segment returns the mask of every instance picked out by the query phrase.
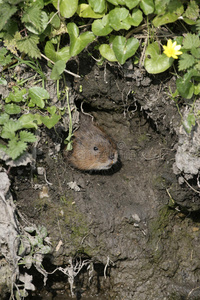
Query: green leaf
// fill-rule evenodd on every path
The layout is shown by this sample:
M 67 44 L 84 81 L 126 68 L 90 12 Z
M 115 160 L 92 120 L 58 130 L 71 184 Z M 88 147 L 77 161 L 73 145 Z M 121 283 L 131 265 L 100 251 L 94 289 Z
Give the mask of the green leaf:
M 125 3 L 126 5 L 130 10 L 137 6 L 139 4 L 140 0 L 125 0 Z
M 50 23 L 54 28 L 59 29 L 61 24 L 61 22 L 59 16 L 53 12 L 51 12 L 49 17 L 51 21 L 50 22 Z
M 25 88 L 21 90 L 17 87 L 14 86 L 13 88 L 14 92 L 9 93 L 8 97 L 5 100 L 6 103 L 14 102 L 17 103 L 21 102 L 25 102 L 25 95 L 27 94 L 27 90 Z
M 17 11 L 17 7 L 15 6 L 13 6 L 7 3 L 0 3 L 0 30 L 2 30 L 4 26 L 5 26 L 7 22 L 13 14 Z
M 142 21 L 143 19 L 143 15 L 141 10 L 136 8 L 136 10 L 135 8 L 132 12 L 132 25 L 137 27 Z
M 40 253 L 43 254 L 47 254 L 51 252 L 51 247 L 47 245 L 41 245 L 40 248 Z
M 145 55 L 145 59 L 144 66 L 148 73 L 152 74 L 156 74 L 161 73 L 168 69 L 172 64 L 174 60 L 173 58 L 170 58 L 165 55 L 166 54 L 160 54 L 160 50 L 159 46 L 157 42 L 153 42 L 153 43 L 149 45 L 146 49 Z
M 36 35 L 30 34 L 30 35 L 25 37 L 17 42 L 17 46 L 20 51 L 25 53 L 29 55 L 29 57 L 36 58 L 40 58 L 41 56 L 39 48 L 38 49 L 37 45 L 39 42 L 39 37 Z
M 39 29 L 38 29 L 33 25 L 30 23 L 26 23 L 26 28 L 31 32 L 38 35 L 43 33 L 47 26 L 49 21 L 47 13 L 45 11 L 41 11 L 41 17 L 40 15 L 41 23 L 40 21 L 41 25 Z
M 42 25 L 41 18 L 41 9 L 36 5 L 32 5 L 25 10 L 23 15 L 21 19 L 23 23 L 27 23 L 34 27 L 36 29 L 40 31 Z M 27 27 L 27 24 L 26 25 Z
M 194 93 L 195 95 L 199 95 L 200 93 L 200 82 L 199 84 L 194 86 Z
M 49 94 L 44 88 L 38 87 L 33 87 L 29 89 L 29 95 L 31 99 L 32 102 L 36 105 L 41 108 L 44 108 L 45 105 L 44 100 L 49 99 Z
M 70 38 L 70 54 L 71 56 L 75 56 L 79 54 L 85 47 L 95 39 L 95 37 L 93 33 L 89 31 L 87 31 L 79 35 L 79 30 L 76 24 L 74 23 L 68 23 L 67 27 Z
M 105 16 L 100 20 L 95 20 L 92 25 L 92 30 L 95 35 L 100 36 L 105 36 L 112 32 L 113 28 L 110 26 L 109 25 L 109 16 L 107 15 Z
M 17 120 L 13 120 L 11 119 L 9 120 L 5 123 L 5 124 L 1 133 L 1 137 L 3 138 L 10 139 L 14 138 L 15 134 L 16 131 L 22 128 L 22 127 L 21 123 Z
M 65 61 L 60 60 L 58 61 L 57 61 L 53 67 L 50 77 L 53 80 L 58 80 L 65 69 L 66 64 Z
M 2 47 L 0 50 L 0 64 L 1 66 L 5 66 L 11 62 L 12 60 L 12 55 L 6 53 L 8 52 L 6 48 Z
M 50 116 L 52 117 L 45 116 L 41 116 L 41 119 L 44 125 L 49 129 L 50 129 L 56 125 L 60 119 L 61 118 L 60 116 L 55 114 L 55 115 Z
M 182 123 L 184 128 L 187 133 L 190 133 L 193 127 L 194 125 L 195 127 L 196 120 L 195 115 L 191 113 L 189 113 L 186 120 Z
M 116 6 L 118 6 L 118 4 L 119 4 L 117 0 L 106 0 Z M 139 0 L 139 1 L 140 1 L 141 0 Z
M 153 13 L 154 9 L 154 4 L 153 0 L 141 0 L 140 5 L 140 7 L 143 11 L 145 15 L 147 15 Z
M 0 125 L 4 125 L 9 119 L 9 115 L 6 113 L 2 113 L 4 114 L 0 114 Z
M 183 53 L 180 57 L 179 61 L 179 65 L 178 70 L 180 71 L 185 70 L 193 66 L 195 62 L 195 58 L 191 55 L 186 53 Z
M 106 1 L 104 0 L 88 0 L 89 4 L 96 13 L 100 13 L 100 14 L 104 12 L 106 7 Z
M 47 111 L 52 115 L 54 115 L 55 114 L 57 109 L 56 106 L 50 106 L 52 107 L 47 107 Z
M 120 64 L 124 64 L 126 60 L 130 57 L 134 55 L 137 50 L 139 46 L 139 41 L 135 38 L 129 38 L 128 41 L 125 37 L 121 36 L 116 36 L 113 41 L 113 50 L 115 54 L 116 57 L 120 63 Z
M 155 27 L 158 27 L 162 25 L 175 22 L 183 13 L 184 12 L 184 8 L 180 0 L 172 0 L 174 1 L 170 1 L 169 4 L 166 5 L 166 13 L 163 9 L 160 13 L 160 15 L 158 15 L 154 18 L 152 22 Z
M 6 152 L 10 157 L 14 160 L 20 156 L 27 148 L 27 143 L 26 143 L 22 141 L 17 141 L 17 138 L 14 138 L 8 142 L 8 148 Z
M 191 50 L 190 49 L 191 53 L 195 58 L 199 59 L 200 57 L 200 48 L 196 48 L 194 46 Z
M 64 47 L 60 50 L 56 52 L 53 44 L 49 41 L 47 41 L 44 51 L 46 56 L 51 60 L 54 62 L 56 62 L 60 60 L 67 62 L 70 58 L 71 57 L 70 53 L 69 49 L 70 50 L 69 46 L 65 47 Z
M 58 8 L 58 4 L 59 2 L 59 11 L 62 16 L 66 18 L 70 18 L 74 15 L 77 10 L 78 4 L 78 0 L 61 0 L 58 2 L 58 0 L 53 0 L 52 3 L 55 7 L 57 10 Z
M 36 136 L 32 133 L 24 130 L 21 130 L 19 134 L 21 141 L 25 142 L 29 142 L 32 143 L 36 141 L 37 140 Z
M 115 8 L 109 12 L 109 25 L 114 29 L 117 31 L 118 31 L 122 29 L 126 29 L 126 30 L 130 29 L 131 26 L 127 20 L 128 14 L 129 16 L 129 11 L 125 8 Z
M 19 120 L 21 124 L 22 128 L 28 128 L 26 129 L 33 128 L 37 129 L 38 126 L 36 125 L 41 125 L 42 123 L 41 119 L 41 115 L 37 114 L 33 114 L 29 113 L 30 114 L 23 114 L 19 119 Z
M 22 111 L 21 110 L 20 106 L 17 105 L 13 103 L 9 104 L 4 105 L 4 109 L 6 113 L 11 115 L 12 114 L 18 114 Z
M 171 0 L 155 0 L 155 14 L 160 15 L 165 13 L 167 7 L 168 7 Z
M 197 1 L 191 0 L 190 1 L 188 4 L 188 6 L 185 12 L 184 16 L 189 19 L 193 20 L 197 21 L 196 20 L 199 16 L 199 5 L 195 2 Z
M 104 15 L 104 13 L 98 13 L 94 12 L 94 11 L 90 5 L 83 3 L 79 5 L 77 11 L 77 15 L 78 13 L 79 17 L 88 18 L 94 18 L 92 19 L 102 18 Z
M 191 78 L 195 76 L 198 76 L 198 71 L 191 69 L 193 70 L 188 71 L 182 78 L 178 78 L 176 81 L 176 84 L 179 94 L 183 97 L 187 99 L 190 99 L 192 97 L 194 90 L 194 86 L 192 82 L 191 83 Z
M 117 61 L 117 59 L 112 48 L 111 49 L 110 45 L 106 44 L 101 44 L 99 48 L 100 54 L 109 61 L 113 62 L 116 61 Z
M 196 48 L 200 47 L 200 40 L 198 36 L 198 35 L 190 33 L 188 33 L 185 37 L 185 39 L 183 41 L 183 48 L 187 49 L 191 49 L 196 47 Z
M 6 86 L 7 84 L 7 83 L 6 79 L 5 79 L 1 77 L 0 80 L 0 85 Z

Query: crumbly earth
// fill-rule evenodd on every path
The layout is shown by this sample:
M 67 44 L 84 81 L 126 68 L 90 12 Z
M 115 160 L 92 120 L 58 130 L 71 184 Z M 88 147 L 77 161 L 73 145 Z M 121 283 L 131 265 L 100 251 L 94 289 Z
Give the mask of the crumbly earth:
M 105 64 L 99 68 L 88 56 L 83 56 L 77 68 L 73 61 L 67 65 L 70 71 L 76 72 L 78 68 L 82 79 L 68 78 L 72 88 L 76 105 L 79 109 L 82 101 L 84 110 L 92 114 L 100 125 L 117 143 L 121 160 L 111 171 L 98 173 L 81 172 L 71 167 L 63 155 L 63 143 L 67 129 L 63 130 L 63 124 L 57 125 L 56 130 L 40 129 L 40 138 L 37 148 L 37 162 L 34 171 L 30 166 L 10 169 L 14 199 L 19 211 L 30 223 L 43 225 L 47 228 L 52 244 L 52 253 L 48 255 L 44 263 L 45 268 L 49 273 L 58 266 L 66 267 L 71 256 L 75 262 L 90 260 L 90 268 L 84 267 L 77 276 L 74 285 L 76 299 L 156 300 L 165 299 L 200 299 L 199 281 L 200 277 L 200 240 L 199 231 L 200 221 L 198 213 L 200 206 L 199 196 L 185 184 L 180 186 L 172 168 L 175 160 L 177 137 L 174 129 L 181 121 L 175 103 L 167 96 L 168 87 L 174 88 L 174 78 L 167 75 L 148 77 L 144 71 L 136 68 L 129 62 L 122 68 Z M 43 287 L 42 278 L 35 270 L 30 270 L 34 277 L 33 281 L 37 288 L 27 299 L 50 299 L 54 300 L 71 299 L 69 286 L 66 275 L 57 272 L 49 276 L 46 287 Z M 52 99 L 55 99 L 55 88 L 52 83 L 48 85 Z M 37 174 L 40 167 L 45 169 L 45 174 Z

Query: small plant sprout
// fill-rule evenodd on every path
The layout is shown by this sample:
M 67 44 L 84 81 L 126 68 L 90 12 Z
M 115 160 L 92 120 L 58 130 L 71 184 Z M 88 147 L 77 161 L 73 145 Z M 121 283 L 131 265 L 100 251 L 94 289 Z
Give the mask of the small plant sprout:
M 181 55 L 182 53 L 183 52 L 179 51 L 181 49 L 181 45 L 177 45 L 177 42 L 176 41 L 172 43 L 172 41 L 170 38 L 167 43 L 167 46 L 163 45 L 164 50 L 163 52 L 166 56 L 171 57 L 175 59 L 178 59 L 178 55 Z

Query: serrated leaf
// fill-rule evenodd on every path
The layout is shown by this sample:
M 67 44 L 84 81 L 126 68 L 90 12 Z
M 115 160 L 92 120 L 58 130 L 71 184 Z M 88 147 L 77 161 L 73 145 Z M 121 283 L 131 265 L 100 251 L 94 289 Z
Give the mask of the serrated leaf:
M 18 114 L 22 111 L 21 110 L 20 106 L 17 105 L 13 103 L 9 104 L 4 105 L 4 108 L 5 112 L 11 115 L 12 114 Z
M 200 47 L 200 40 L 198 36 L 199 35 L 188 33 L 185 37 L 185 39 L 183 41 L 183 48 L 187 49 L 191 49 L 196 47 L 196 48 Z
M 41 56 L 39 48 L 38 49 L 37 45 L 39 42 L 39 37 L 36 35 L 30 34 L 30 35 L 25 37 L 17 42 L 17 46 L 20 51 L 25 53 L 29 55 L 29 57 L 36 58 L 40 58 Z
M 199 16 L 199 7 L 197 3 L 195 2 L 197 1 L 191 0 L 190 1 L 188 4 L 188 6 L 185 12 L 184 16 L 189 19 L 194 20 L 196 20 Z
M 136 38 L 132 38 L 126 39 L 125 37 L 121 36 L 116 36 L 113 41 L 113 50 L 115 54 L 116 57 L 120 63 L 120 64 L 124 64 L 127 59 L 134 55 L 137 50 L 139 46 L 139 42 Z
M 112 32 L 113 28 L 110 26 L 109 25 L 109 16 L 107 15 L 105 16 L 100 20 L 95 20 L 92 25 L 92 30 L 95 35 L 100 36 L 105 36 Z
M 5 38 L 4 43 L 4 44 L 9 51 L 15 55 L 17 55 L 17 41 L 20 40 L 21 40 L 21 36 L 19 32 L 16 32 L 14 36 L 14 38 L 8 38 L 10 39 Z
M 200 48 L 194 48 L 194 46 L 191 50 L 190 49 L 191 53 L 195 58 L 199 59 L 200 57 Z
M 11 62 L 12 60 L 12 56 L 9 54 L 6 53 L 8 52 L 7 49 L 4 47 L 3 46 L 0 50 L 0 64 L 1 66 L 5 66 Z
M 7 151 L 6 151 L 9 156 L 14 160 L 20 156 L 27 148 L 27 143 L 26 143 L 22 141 L 17 141 L 17 138 L 13 138 L 12 140 L 9 140 L 8 145 Z
M 45 104 L 46 103 L 42 100 L 46 100 L 49 99 L 49 94 L 44 88 L 38 87 L 34 87 L 29 89 L 29 95 L 31 99 L 32 102 L 36 105 L 41 108 L 44 108 Z
M 70 54 L 71 56 L 75 56 L 79 54 L 85 47 L 95 39 L 95 37 L 93 33 L 89 31 L 87 31 L 79 35 L 79 30 L 76 24 L 74 23 L 68 23 L 67 28 L 69 33 L 70 39 Z
M 23 130 L 21 130 L 19 134 L 21 141 L 25 142 L 29 142 L 31 143 L 35 142 L 37 138 L 36 137 L 33 133 Z
M 41 28 L 41 23 L 42 25 L 41 18 L 41 9 L 36 5 L 31 4 L 33 5 L 29 7 L 25 10 L 23 15 L 21 19 L 22 21 L 22 22 L 30 24 L 35 28 L 38 30 L 42 29 Z
M 20 129 L 22 128 L 22 127 L 21 123 L 17 120 L 13 120 L 12 119 L 8 120 L 5 124 L 1 133 L 1 137 L 4 138 L 9 139 L 14 137 L 15 136 L 15 132 Z
M 99 48 L 100 54 L 109 61 L 113 62 L 116 61 L 117 61 L 117 59 L 112 48 L 111 49 L 110 45 L 106 44 L 101 44 Z
M 157 74 L 166 71 L 172 64 L 174 60 L 172 57 L 168 57 L 164 54 L 160 54 L 160 50 L 159 46 L 157 42 L 152 43 L 147 46 L 145 54 L 145 59 L 144 66 L 148 73 L 153 74 Z
M 11 92 L 5 100 L 6 103 L 14 102 L 17 103 L 21 102 L 25 102 L 25 96 L 27 92 L 27 90 L 25 88 L 21 90 L 17 87 L 13 87 L 14 92 Z
M 26 23 L 26 27 L 30 32 L 38 35 L 43 33 L 46 28 L 48 24 L 48 20 L 49 21 L 47 13 L 45 11 L 41 11 L 41 25 L 39 29 L 37 29 L 34 25 L 30 23 Z
M 58 80 L 65 69 L 66 64 L 65 61 L 61 60 L 60 60 L 56 62 L 53 67 L 50 77 L 53 80 Z
M 54 45 L 49 41 L 47 41 L 44 51 L 46 56 L 51 60 L 54 62 L 56 62 L 60 60 L 67 62 L 70 58 L 71 57 L 70 52 L 70 46 L 64 47 L 60 50 L 59 51 L 55 51 Z
M 106 7 L 106 1 L 104 0 L 88 0 L 89 4 L 96 13 L 100 13 L 100 14 L 104 12 Z
M 68 18 L 72 17 L 75 13 L 77 9 L 78 5 L 78 0 L 61 0 L 58 2 L 58 0 L 53 0 L 52 3 L 55 7 L 57 10 L 58 8 L 58 4 L 59 2 L 59 11 L 62 16 L 66 18 Z
M 46 116 L 42 116 L 41 119 L 44 125 L 49 129 L 50 129 L 56 125 L 60 119 L 61 118 L 60 116 L 55 114 L 56 115 L 54 115 L 50 117 Z
M 191 55 L 186 53 L 183 53 L 180 57 L 179 61 L 179 65 L 178 70 L 180 71 L 185 70 L 193 66 L 195 62 L 195 58 Z
M 17 7 L 9 4 L 7 3 L 1 3 L 0 6 L 0 30 L 2 30 L 5 25 L 12 15 L 17 11 Z
M 9 115 L 6 113 L 4 113 L 0 115 L 0 125 L 4 125 L 9 119 Z

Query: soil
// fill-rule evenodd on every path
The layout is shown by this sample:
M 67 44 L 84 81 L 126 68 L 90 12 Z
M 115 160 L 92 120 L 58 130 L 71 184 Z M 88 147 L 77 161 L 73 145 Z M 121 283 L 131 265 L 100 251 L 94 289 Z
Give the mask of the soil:
M 94 116 L 99 125 L 116 141 L 120 156 L 120 162 L 109 171 L 93 172 L 81 172 L 71 167 L 64 156 L 63 140 L 68 134 L 63 122 L 50 130 L 40 127 L 40 138 L 37 148 L 37 159 L 35 169 L 30 166 L 11 168 L 9 175 L 12 182 L 12 190 L 17 209 L 27 222 L 46 226 L 52 245 L 52 253 L 47 255 L 44 262 L 44 267 L 49 273 L 56 268 L 68 265 L 71 256 L 74 263 L 90 260 L 90 270 L 86 265 L 75 278 L 74 291 L 76 299 L 156 300 L 165 299 L 200 299 L 200 289 L 199 285 L 200 275 L 199 266 L 200 258 L 199 213 L 200 205 L 199 196 L 186 183 L 180 185 L 173 170 L 178 139 L 175 129 L 182 123 L 175 103 L 168 95 L 169 85 L 173 91 L 176 80 L 168 74 L 148 77 L 144 70 L 140 70 L 129 61 L 122 67 L 106 63 L 102 66 L 97 66 L 91 58 L 83 54 L 79 62 L 69 62 L 67 68 L 74 73 L 79 72 L 81 79 L 67 78 L 71 91 L 71 99 L 79 110 L 83 102 L 83 110 Z M 33 274 L 33 281 L 38 289 L 25 299 L 50 299 L 55 300 L 72 299 L 67 276 L 58 271 L 49 276 L 45 288 L 41 274 L 31 268 L 28 273 Z M 56 100 L 55 85 L 49 80 L 46 88 L 50 91 L 52 102 Z M 74 182 L 78 191 L 70 189 L 69 182 Z M 40 174 L 39 168 L 43 168 L 46 174 Z M 192 179 L 189 185 L 196 186 Z M 41 197 L 41 190 L 47 194 Z M 66 106 L 66 103 L 56 104 Z

